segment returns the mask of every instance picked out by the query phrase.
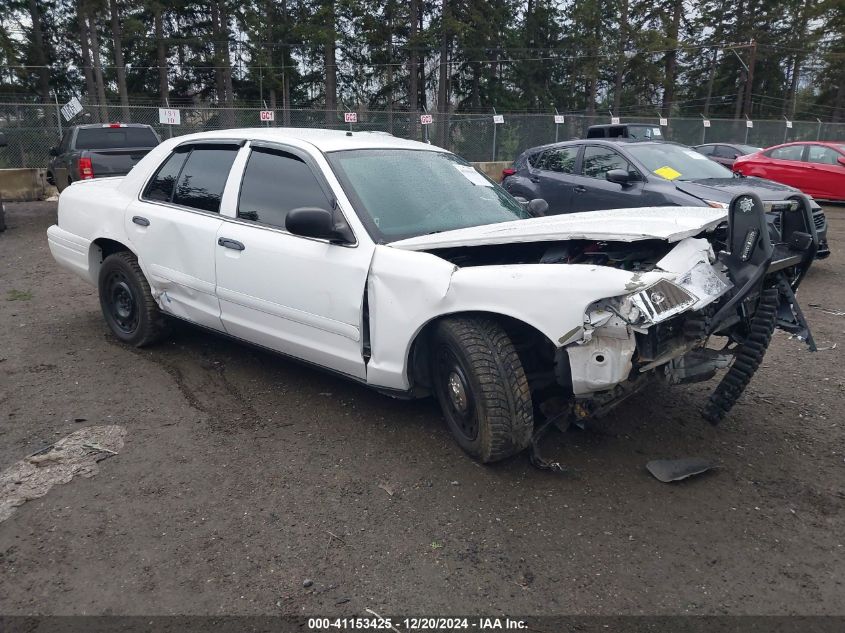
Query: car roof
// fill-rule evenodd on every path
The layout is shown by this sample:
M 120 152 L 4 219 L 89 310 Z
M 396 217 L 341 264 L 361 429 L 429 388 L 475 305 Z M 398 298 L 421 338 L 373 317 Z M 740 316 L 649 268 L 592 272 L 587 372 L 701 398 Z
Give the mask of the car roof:
M 590 125 L 589 128 L 594 129 L 615 127 L 628 126 L 636 126 L 651 127 L 655 127 L 654 123 L 634 122 L 624 122 L 626 123 L 604 124 L 598 124 Z
M 528 149 L 523 152 L 524 155 L 559 147 L 563 147 L 581 144 L 591 144 L 606 145 L 611 147 L 615 147 L 621 144 L 638 145 L 673 145 L 683 147 L 687 146 L 676 142 L 650 139 L 644 140 L 624 138 L 615 138 L 611 139 L 605 138 L 586 138 L 567 141 L 562 141 L 534 147 Z
M 384 132 L 332 130 L 313 128 L 260 127 L 262 128 L 237 128 L 204 132 L 176 137 L 180 144 L 185 142 L 206 139 L 245 139 L 255 141 L 283 142 L 293 140 L 306 142 L 325 152 L 360 149 L 410 149 L 445 152 L 446 150 L 426 143 L 398 138 Z
M 80 129 L 101 128 L 109 128 L 115 125 L 120 125 L 120 127 L 147 128 L 151 128 L 151 126 L 146 124 L 136 123 L 124 123 L 116 121 L 115 122 L 103 123 L 97 123 L 83 124 L 72 126 Z
M 845 145 L 845 141 L 827 141 L 807 140 L 805 141 L 796 141 L 770 146 L 764 149 L 772 149 L 778 147 L 801 145 L 821 145 L 833 148 L 840 149 Z

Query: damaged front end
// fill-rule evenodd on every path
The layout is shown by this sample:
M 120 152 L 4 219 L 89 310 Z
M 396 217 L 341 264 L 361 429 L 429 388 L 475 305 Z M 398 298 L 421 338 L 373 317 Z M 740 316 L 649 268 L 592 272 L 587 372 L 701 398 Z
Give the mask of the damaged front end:
M 657 376 L 675 385 L 711 379 L 719 369 L 729 368 L 704 408 L 703 417 L 716 424 L 730 411 L 761 362 L 776 326 L 806 340 L 811 350 L 816 349 L 794 293 L 815 257 L 818 243 L 809 200 L 800 195 L 776 208 L 767 208 L 756 195 L 738 195 L 730 205 L 727 224 L 706 238 L 684 238 L 642 274 L 634 273 L 626 295 L 595 301 L 585 312 L 582 338 L 557 350 L 556 375 L 558 384 L 573 391 L 569 420 L 578 422 L 603 415 Z M 766 220 L 766 212 L 779 214 L 780 222 L 777 228 Z

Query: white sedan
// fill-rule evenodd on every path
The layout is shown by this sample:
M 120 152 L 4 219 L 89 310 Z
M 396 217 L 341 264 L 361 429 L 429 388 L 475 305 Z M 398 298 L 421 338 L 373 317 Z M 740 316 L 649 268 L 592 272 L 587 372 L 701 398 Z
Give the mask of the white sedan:
M 720 368 L 733 364 L 708 404 L 705 415 L 714 422 L 725 415 L 759 364 L 775 324 L 809 336 L 793 295 L 818 246 L 807 204 L 799 197 L 781 208 L 766 208 L 754 195 L 738 196 L 725 218 L 724 209 L 680 208 L 630 209 L 541 217 L 542 205 L 517 200 L 457 156 L 436 147 L 383 134 L 302 129 L 261 128 L 217 131 L 172 138 L 152 150 L 127 176 L 74 183 L 59 198 L 58 223 L 47 230 L 54 260 L 98 287 L 103 316 L 117 338 L 135 347 L 153 343 L 164 333 L 169 317 L 178 318 L 328 369 L 394 396 L 436 396 L 459 446 L 484 463 L 524 450 L 542 425 L 597 417 L 658 375 L 676 383 L 708 379 Z M 773 213 L 783 214 L 781 236 L 765 218 Z M 732 343 L 719 351 L 706 344 L 712 335 Z

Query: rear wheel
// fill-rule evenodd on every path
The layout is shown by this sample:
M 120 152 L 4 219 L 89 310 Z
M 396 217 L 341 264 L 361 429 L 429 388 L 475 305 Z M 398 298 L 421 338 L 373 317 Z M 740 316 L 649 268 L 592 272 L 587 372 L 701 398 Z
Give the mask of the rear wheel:
M 529 386 L 521 362 L 509 337 L 496 321 L 486 318 L 458 317 L 445 319 L 438 324 L 434 333 L 431 359 L 434 390 L 450 429 L 457 442 L 468 454 L 485 463 L 500 460 L 522 451 L 529 445 L 533 429 L 532 403 Z
M 126 250 L 107 256 L 100 269 L 98 283 L 101 307 L 105 320 L 116 337 L 125 343 L 138 347 L 148 345 L 160 339 L 166 331 L 165 318 L 153 299 L 149 285 L 142 272 L 134 255 Z

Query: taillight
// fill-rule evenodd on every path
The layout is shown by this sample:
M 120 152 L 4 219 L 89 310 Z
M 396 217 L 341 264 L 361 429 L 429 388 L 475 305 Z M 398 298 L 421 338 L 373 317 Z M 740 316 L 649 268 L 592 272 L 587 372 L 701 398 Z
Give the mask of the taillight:
M 94 179 L 94 173 L 92 164 L 91 159 L 86 157 L 79 158 L 78 164 L 80 175 L 81 180 Z
M 514 175 L 516 172 L 516 170 L 512 168 L 507 168 L 502 170 L 502 179 L 503 181 L 506 177 Z

